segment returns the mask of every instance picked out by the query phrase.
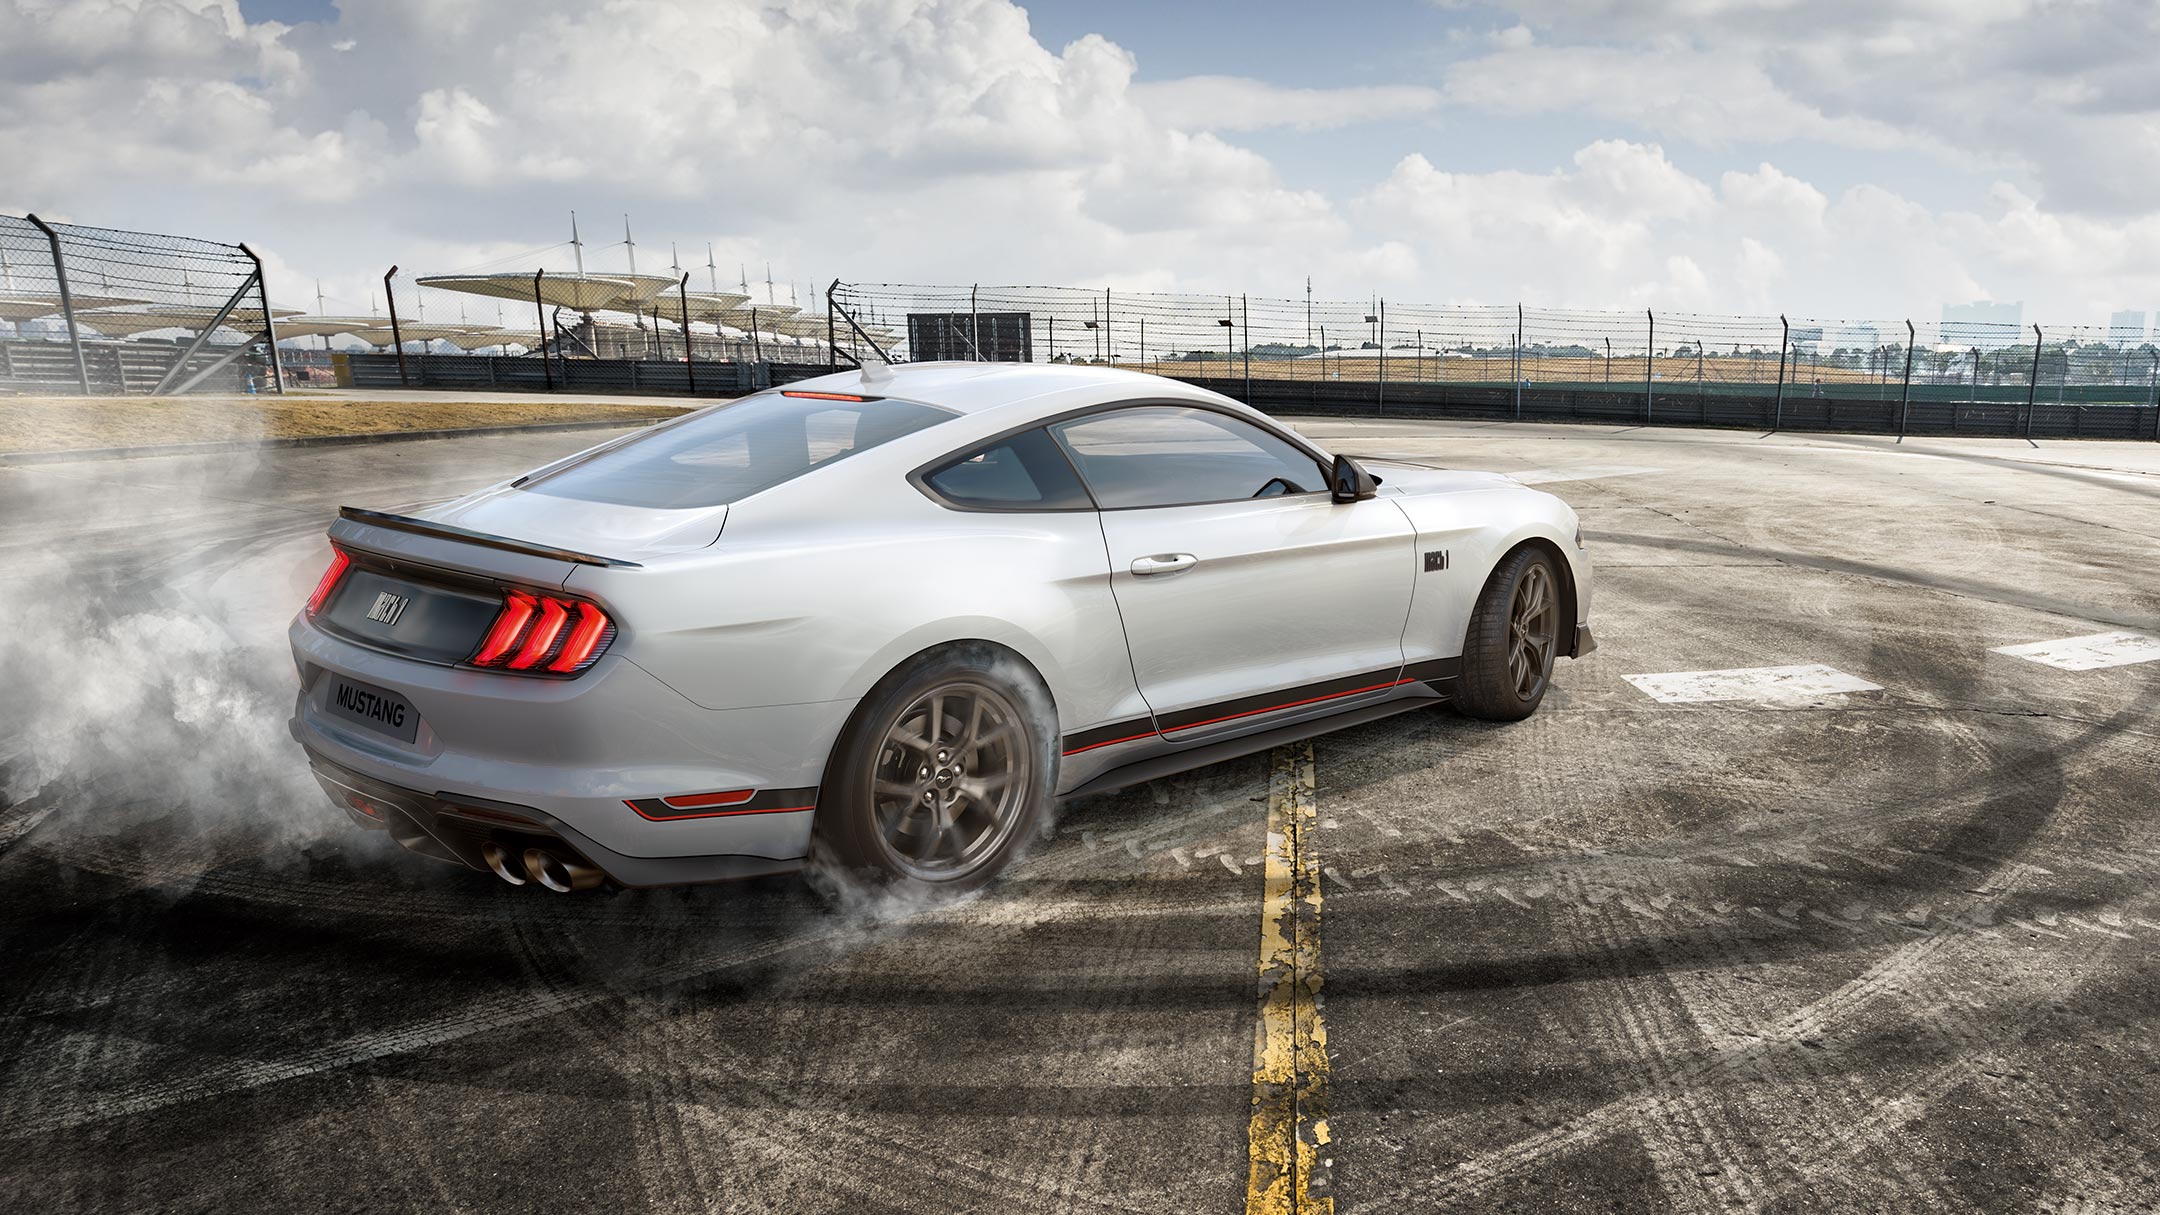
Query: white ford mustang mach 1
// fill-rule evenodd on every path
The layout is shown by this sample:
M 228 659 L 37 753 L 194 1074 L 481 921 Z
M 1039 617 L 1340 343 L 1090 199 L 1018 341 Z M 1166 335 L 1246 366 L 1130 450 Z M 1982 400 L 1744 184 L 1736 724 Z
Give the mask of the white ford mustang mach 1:
M 675 884 L 789 871 L 818 851 L 851 868 L 923 888 L 968 889 L 1006 865 L 1056 798 L 1096 793 L 1437 702 L 1482 719 L 1523 719 L 1546 695 L 1557 658 L 1589 653 L 1590 566 L 1570 507 L 1503 476 L 1331 455 L 1247 406 L 1168 378 L 1086 367 L 922 364 L 835 374 L 687 414 L 410 517 L 346 508 L 331 528 L 332 564 L 289 631 L 301 682 L 292 728 L 325 788 L 361 826 L 384 830 L 410 850 L 555 890 Z

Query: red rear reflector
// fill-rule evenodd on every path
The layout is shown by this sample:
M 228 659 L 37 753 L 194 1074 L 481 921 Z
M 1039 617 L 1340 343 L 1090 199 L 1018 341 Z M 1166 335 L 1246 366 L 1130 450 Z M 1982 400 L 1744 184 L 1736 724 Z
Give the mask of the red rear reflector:
M 793 391 L 783 390 L 781 395 L 793 398 L 862 402 L 869 399 L 859 395 L 810 391 Z
M 307 602 L 306 611 L 311 616 L 319 611 L 349 566 L 351 558 L 342 550 L 333 548 L 333 559 Z
M 541 613 L 519 655 L 507 665 L 513 670 L 526 670 L 539 663 L 553 646 L 568 617 L 568 612 L 564 602 L 550 597 L 541 599 Z
M 536 611 L 537 602 L 533 597 L 522 592 L 510 591 L 504 606 L 474 659 L 475 665 L 488 666 L 500 661 L 509 651 Z
M 547 669 L 553 672 L 573 672 L 591 658 L 600 639 L 609 622 L 607 615 L 590 603 L 582 603 L 578 605 L 579 617 L 560 653 Z
M 750 800 L 756 794 L 754 789 L 667 797 L 661 799 L 666 806 L 676 809 L 697 809 L 741 804 Z

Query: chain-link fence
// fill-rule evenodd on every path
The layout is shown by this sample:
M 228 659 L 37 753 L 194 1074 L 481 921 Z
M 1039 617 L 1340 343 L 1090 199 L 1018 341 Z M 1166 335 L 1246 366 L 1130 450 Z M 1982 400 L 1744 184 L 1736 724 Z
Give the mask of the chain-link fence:
M 1364 412 L 1390 411 L 1833 429 L 2160 435 L 2160 347 L 2148 334 L 2091 326 L 1856 321 L 1657 312 L 1605 312 L 1216 295 L 1154 294 L 1062 288 L 840 284 L 833 292 L 839 353 L 856 360 L 872 356 L 846 321 L 864 320 L 898 334 L 895 359 L 1107 363 L 1198 382 L 1269 409 Z
M 282 375 L 272 334 L 276 310 L 267 299 L 260 262 L 245 246 L 0 215 L 0 392 L 108 394 L 282 390 Z

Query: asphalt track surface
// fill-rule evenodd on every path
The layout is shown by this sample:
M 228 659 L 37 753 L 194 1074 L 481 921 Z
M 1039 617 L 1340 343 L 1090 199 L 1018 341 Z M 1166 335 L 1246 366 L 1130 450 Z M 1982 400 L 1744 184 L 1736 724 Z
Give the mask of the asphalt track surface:
M 0 891 L 0 1208 L 12 1211 L 1238 1211 L 2129 1211 L 2154 1209 L 2160 842 L 2153 832 L 2160 661 L 2064 670 L 1994 649 L 2104 633 L 2160 634 L 2160 445 L 1768 437 L 1741 433 L 1367 421 L 1308 424 L 1338 449 L 1521 472 L 1577 505 L 1599 568 L 1596 656 L 1563 666 L 1539 716 L 1502 727 L 1426 710 L 1061 809 L 1054 834 L 986 894 L 941 908 L 819 898 L 800 881 L 560 897 L 416 859 L 343 825 L 282 733 L 291 679 L 281 628 L 321 567 L 321 529 L 339 503 L 389 507 L 445 496 L 593 441 L 564 434 L 0 469 L 1 724 Z M 1624 676 L 1826 665 L 1868 690 L 1666 702 Z

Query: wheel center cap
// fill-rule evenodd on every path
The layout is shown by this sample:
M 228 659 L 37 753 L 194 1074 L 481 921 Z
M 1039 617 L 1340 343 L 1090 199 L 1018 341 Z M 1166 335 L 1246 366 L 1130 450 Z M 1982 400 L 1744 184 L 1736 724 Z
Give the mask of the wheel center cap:
M 937 770 L 936 777 L 937 782 L 941 785 L 949 785 L 954 778 L 954 774 L 950 768 L 941 768 Z

